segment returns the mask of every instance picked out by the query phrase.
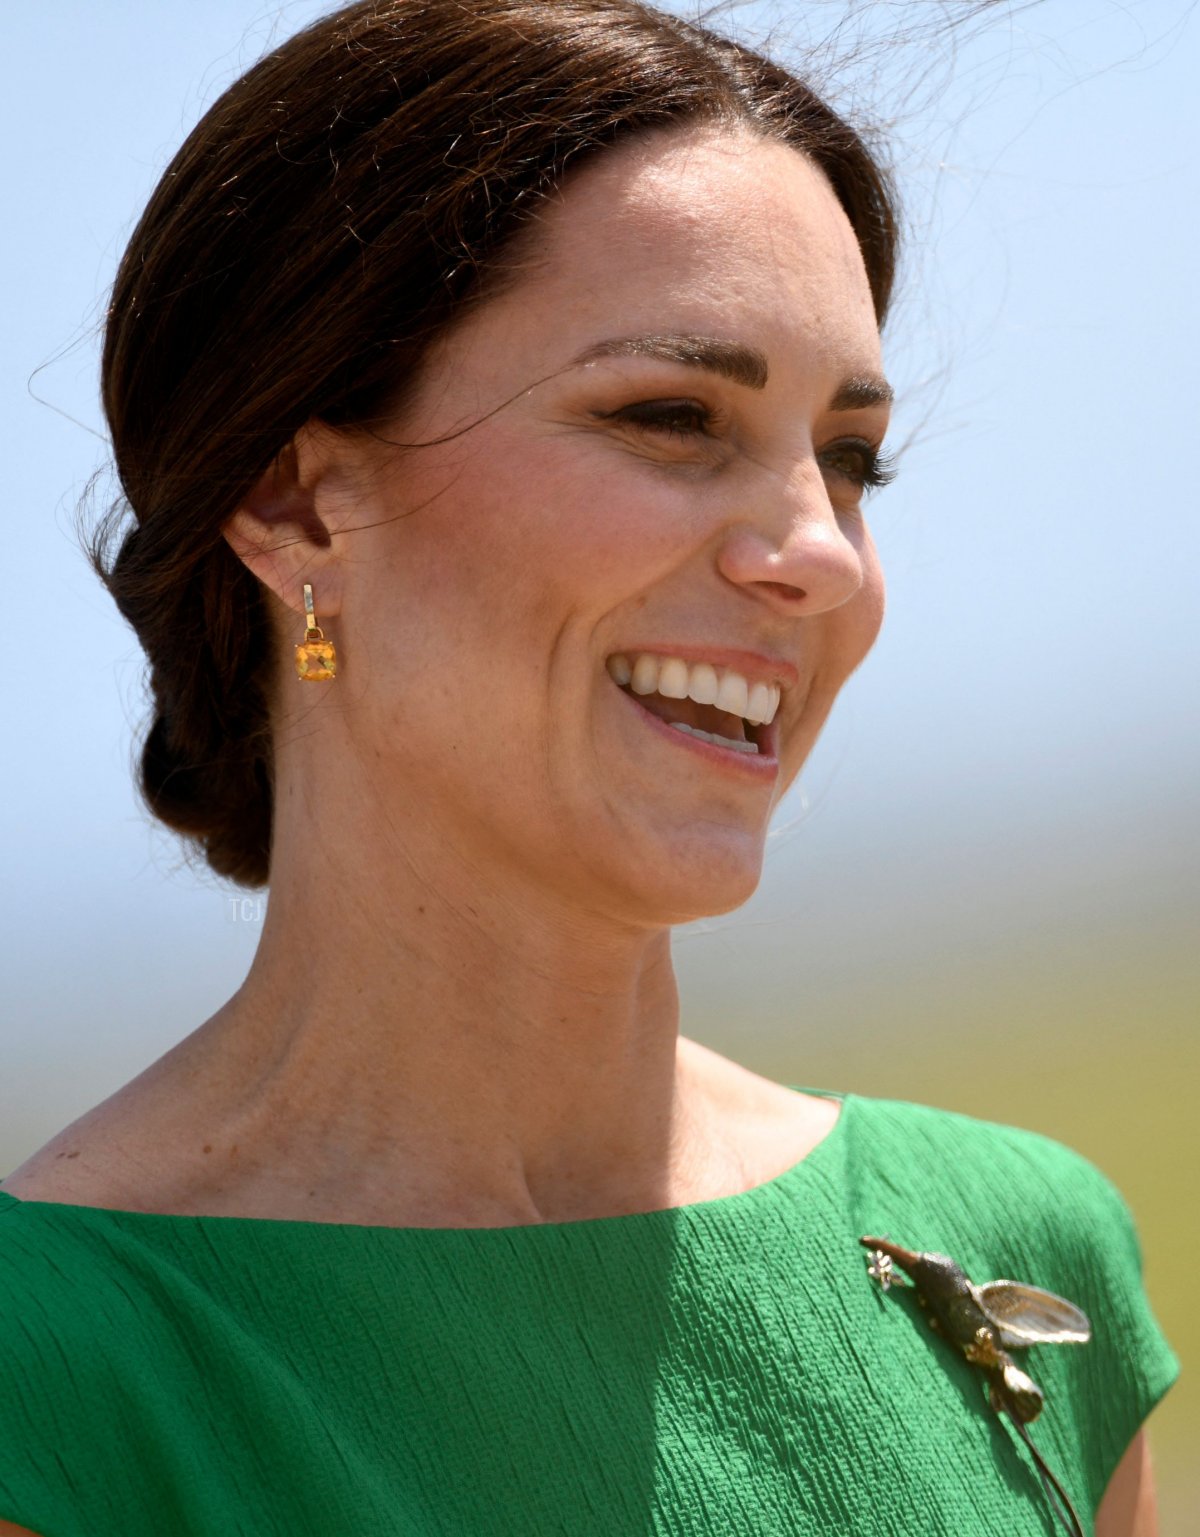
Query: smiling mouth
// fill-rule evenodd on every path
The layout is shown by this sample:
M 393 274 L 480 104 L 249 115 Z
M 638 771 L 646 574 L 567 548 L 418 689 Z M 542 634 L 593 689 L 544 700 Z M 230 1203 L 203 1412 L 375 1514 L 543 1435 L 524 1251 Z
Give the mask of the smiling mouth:
M 779 685 L 752 683 L 734 670 L 645 653 L 632 658 L 621 653 L 609 658 L 606 667 L 614 682 L 648 714 L 693 743 L 703 743 L 728 758 L 776 761 L 777 730 L 774 723 L 781 695 Z

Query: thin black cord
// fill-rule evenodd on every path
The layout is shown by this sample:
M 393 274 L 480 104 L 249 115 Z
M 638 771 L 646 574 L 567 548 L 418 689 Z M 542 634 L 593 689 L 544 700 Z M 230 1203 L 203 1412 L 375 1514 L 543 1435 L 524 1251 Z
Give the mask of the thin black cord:
M 1071 1537 L 1085 1537 L 1083 1527 L 1072 1503 L 1061 1484 L 1044 1460 L 1031 1438 L 1025 1426 L 1007 1407 L 1005 1411 L 1029 1449 L 1037 1466 L 1042 1483 L 1053 1511 L 1063 1522 Z

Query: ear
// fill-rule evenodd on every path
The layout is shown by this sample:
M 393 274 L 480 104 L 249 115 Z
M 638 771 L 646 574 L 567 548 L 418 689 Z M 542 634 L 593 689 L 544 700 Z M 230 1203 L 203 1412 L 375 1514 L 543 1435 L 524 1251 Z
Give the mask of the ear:
M 312 583 L 318 615 L 332 618 L 342 609 L 340 520 L 344 512 L 343 499 L 328 493 L 339 478 L 341 438 L 331 427 L 310 423 L 282 450 L 223 526 L 222 533 L 236 554 L 252 572 L 288 608 L 303 615 L 303 582 Z

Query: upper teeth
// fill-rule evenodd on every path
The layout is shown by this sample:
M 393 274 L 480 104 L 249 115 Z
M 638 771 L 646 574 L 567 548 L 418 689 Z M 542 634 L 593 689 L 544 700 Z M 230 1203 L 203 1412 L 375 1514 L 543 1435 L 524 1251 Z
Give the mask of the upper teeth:
M 613 655 L 606 663 L 608 672 L 619 685 L 631 687 L 634 693 L 644 695 L 656 692 L 668 698 L 689 698 L 700 704 L 711 704 L 721 710 L 741 716 L 754 725 L 770 723 L 774 719 L 781 697 L 781 686 L 758 682 L 752 684 L 742 675 L 731 669 L 719 669 L 706 662 L 688 664 L 682 659 L 643 653 L 633 658 L 623 654 Z

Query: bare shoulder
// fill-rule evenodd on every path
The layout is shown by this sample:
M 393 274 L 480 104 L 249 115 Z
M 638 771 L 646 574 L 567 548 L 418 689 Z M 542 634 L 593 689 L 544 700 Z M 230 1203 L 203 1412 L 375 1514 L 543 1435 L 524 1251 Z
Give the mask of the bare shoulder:
M 119 1184 L 94 1141 L 95 1129 L 90 1135 L 84 1117 L 56 1134 L 0 1182 L 0 1191 L 24 1201 L 105 1206 L 121 1206 Z M 9 1530 L 0 1525 L 0 1537 Z
M 0 1537 L 39 1537 L 39 1534 L 35 1533 L 28 1529 L 0 1519 Z
M 0 1190 L 20 1200 L 117 1208 L 133 1206 L 135 1193 L 140 1191 L 143 1201 L 159 1193 L 159 1178 L 147 1172 L 155 1170 L 154 1137 L 149 1109 L 134 1080 L 60 1130 L 0 1182 Z
M 146 1211 L 186 1210 L 192 1192 L 211 1181 L 209 1165 L 217 1160 L 205 1157 L 215 1141 L 213 1103 L 201 1056 L 202 1037 L 211 1020 L 171 1048 L 125 1084 L 63 1128 L 0 1182 L 0 1190 L 22 1200 Z
M 756 1157 L 766 1167 L 777 1166 L 776 1172 L 802 1160 L 832 1130 L 840 1115 L 841 1102 L 826 1097 L 804 1094 L 773 1081 L 688 1038 L 681 1038 L 680 1051 L 705 1095 L 717 1109 L 749 1156 Z

